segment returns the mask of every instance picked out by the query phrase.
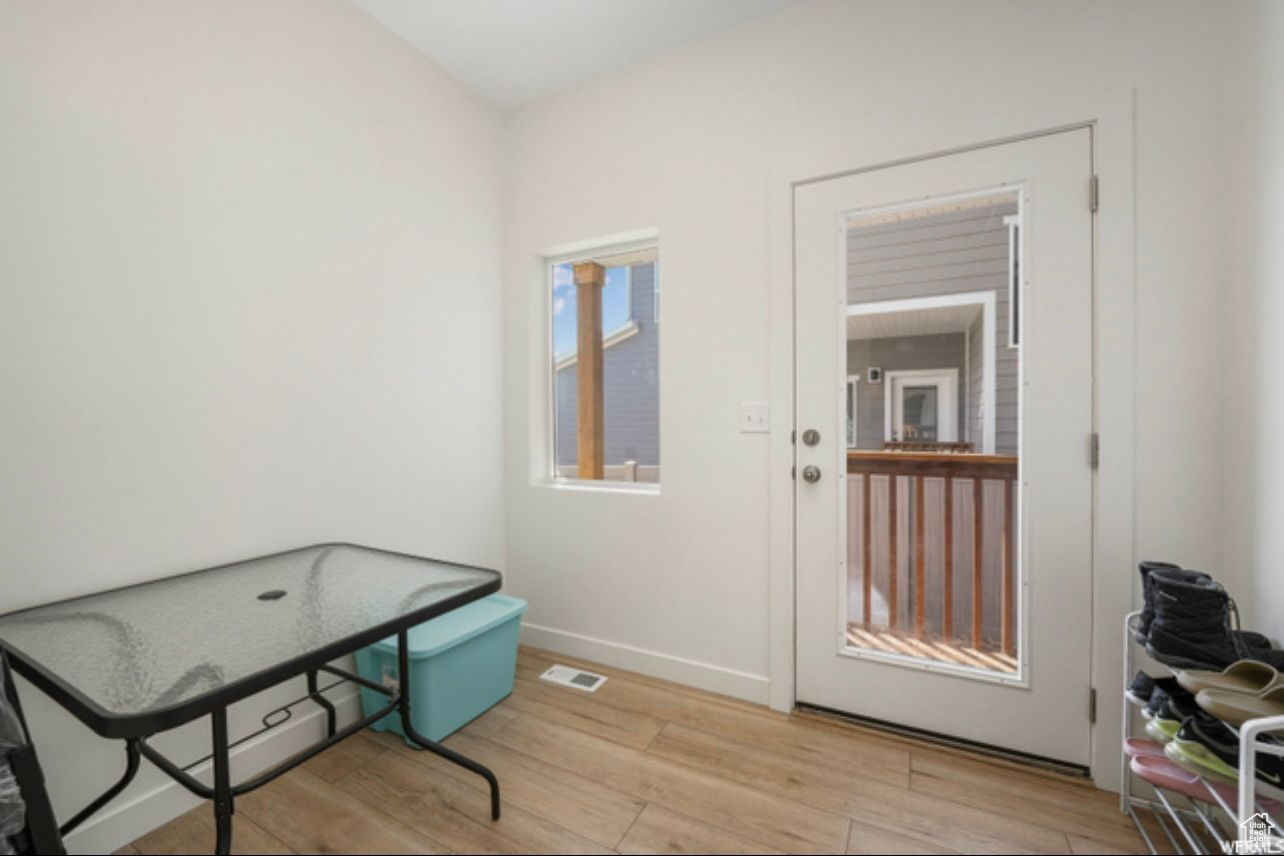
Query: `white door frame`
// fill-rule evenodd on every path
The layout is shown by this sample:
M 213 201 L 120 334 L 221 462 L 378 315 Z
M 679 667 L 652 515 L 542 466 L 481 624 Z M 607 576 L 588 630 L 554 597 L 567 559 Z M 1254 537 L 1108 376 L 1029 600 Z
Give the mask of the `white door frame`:
M 944 368 L 940 369 L 906 370 L 890 370 L 884 372 L 884 441 L 893 440 L 893 426 L 898 420 L 896 415 L 902 412 L 903 400 L 897 393 L 904 382 L 918 381 L 916 385 L 935 386 L 938 390 L 938 408 L 939 442 L 956 442 L 958 438 L 958 368 Z
M 995 373 L 997 306 L 996 291 L 981 291 L 857 303 L 848 305 L 847 310 L 848 316 L 974 305 L 980 306 L 983 315 L 981 423 L 982 427 L 979 449 L 983 454 L 993 454 L 995 450 L 996 387 L 997 381 Z
M 962 113 L 943 125 L 954 129 L 955 137 L 941 139 L 933 149 L 882 138 L 845 151 L 824 140 L 812 154 L 779 159 L 771 168 L 769 180 L 769 343 L 771 430 L 769 465 L 769 643 L 770 705 L 777 710 L 791 710 L 795 699 L 794 524 L 793 442 L 795 391 L 794 360 L 793 196 L 795 187 L 820 180 L 1081 127 L 1091 130 L 1093 170 L 1100 180 L 1103 202 L 1094 219 L 1094 429 L 1101 439 L 1103 466 L 1094 477 L 1093 605 L 1091 681 L 1097 693 L 1099 715 L 1092 728 L 1090 769 L 1097 786 L 1116 790 L 1119 785 L 1118 747 L 1122 736 L 1118 717 L 1111 714 L 1123 703 L 1121 680 L 1123 635 L 1119 619 L 1133 603 L 1136 550 L 1133 542 L 1135 357 L 1133 340 L 1134 302 L 1134 91 L 1130 89 L 1063 100 L 1052 108 L 1021 111 L 996 125 L 994 120 Z

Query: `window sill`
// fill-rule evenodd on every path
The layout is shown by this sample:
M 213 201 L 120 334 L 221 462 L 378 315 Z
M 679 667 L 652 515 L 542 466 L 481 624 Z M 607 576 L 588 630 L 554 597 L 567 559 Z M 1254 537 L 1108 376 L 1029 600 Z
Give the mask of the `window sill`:
M 550 479 L 536 480 L 532 486 L 572 492 L 590 492 L 647 495 L 659 495 L 661 491 L 661 484 L 653 482 L 633 482 L 606 480 L 591 480 L 558 478 Z

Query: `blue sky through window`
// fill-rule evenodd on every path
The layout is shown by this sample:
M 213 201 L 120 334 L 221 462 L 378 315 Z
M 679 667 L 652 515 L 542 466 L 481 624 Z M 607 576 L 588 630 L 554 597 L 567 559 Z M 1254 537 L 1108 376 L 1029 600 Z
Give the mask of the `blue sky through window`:
M 558 360 L 575 352 L 577 344 L 577 317 L 576 292 L 571 263 L 562 263 L 553 266 L 552 302 L 554 359 Z M 628 289 L 628 269 L 624 267 L 606 268 L 603 290 L 603 335 L 609 335 L 624 326 L 631 320 Z

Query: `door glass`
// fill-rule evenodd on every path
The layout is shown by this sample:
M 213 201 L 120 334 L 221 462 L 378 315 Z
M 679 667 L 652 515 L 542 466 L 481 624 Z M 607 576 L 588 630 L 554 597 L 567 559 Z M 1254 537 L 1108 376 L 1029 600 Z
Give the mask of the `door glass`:
M 1018 475 L 1021 350 L 1009 333 L 1017 284 L 1009 279 L 1020 213 L 1017 192 L 1005 191 L 980 196 L 935 200 L 911 207 L 851 214 L 847 223 L 847 394 L 847 650 L 855 654 L 975 673 L 1013 675 L 1018 670 L 1020 613 Z
M 937 424 L 937 389 L 933 386 L 912 386 L 904 388 L 903 399 L 902 438 L 908 440 L 934 441 L 938 439 Z

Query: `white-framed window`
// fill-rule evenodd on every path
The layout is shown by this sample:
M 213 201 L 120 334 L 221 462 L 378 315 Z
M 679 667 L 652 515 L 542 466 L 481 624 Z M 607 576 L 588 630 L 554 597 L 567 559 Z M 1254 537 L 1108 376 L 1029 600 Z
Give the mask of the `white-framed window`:
M 630 483 L 641 486 L 658 486 L 660 478 L 659 413 L 659 322 L 658 245 L 653 241 L 603 247 L 545 259 L 548 274 L 549 478 L 556 483 Z

